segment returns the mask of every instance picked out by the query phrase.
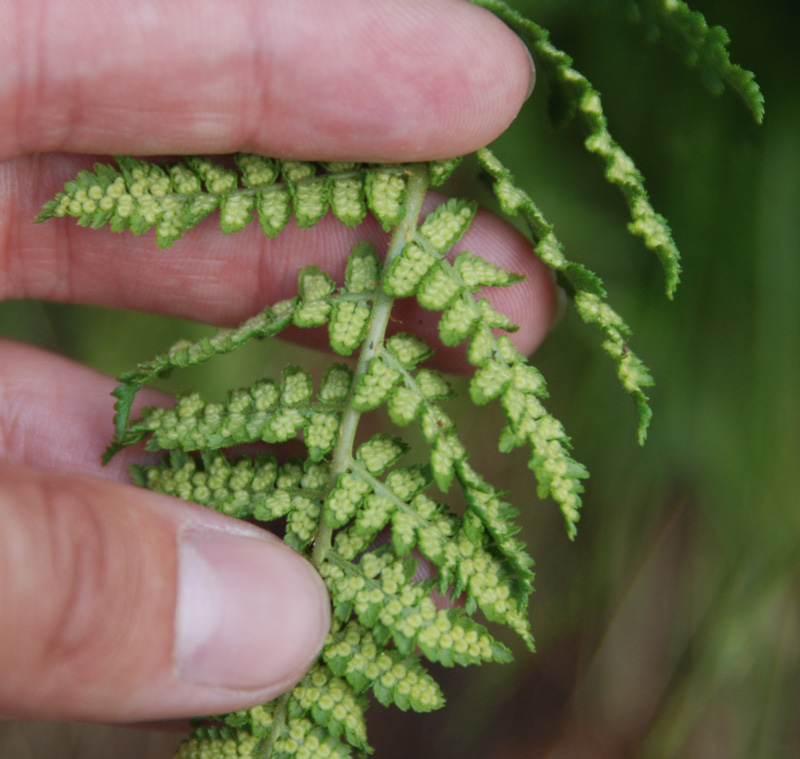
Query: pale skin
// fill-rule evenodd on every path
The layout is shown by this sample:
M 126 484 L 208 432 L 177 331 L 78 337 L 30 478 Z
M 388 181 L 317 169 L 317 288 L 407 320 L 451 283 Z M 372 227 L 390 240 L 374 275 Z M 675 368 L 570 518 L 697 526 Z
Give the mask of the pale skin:
M 121 307 L 230 325 L 295 292 L 297 268 L 315 262 L 338 276 L 348 250 L 357 240 L 386 241 L 374 220 L 348 230 L 329 218 L 310 231 L 289 227 L 276 240 L 266 240 L 255 226 L 229 238 L 207 221 L 167 252 L 157 250 L 154 239 L 80 229 L 69 221 L 31 224 L 43 202 L 99 154 L 227 153 L 242 150 L 300 159 L 414 161 L 472 152 L 500 134 L 514 118 L 533 85 L 529 59 L 520 41 L 495 17 L 461 0 L 232 0 L 205 2 L 147 0 L 110 6 L 100 0 L 2 0 L 0 9 L 0 299 L 30 298 Z M 138 454 L 120 455 L 106 468 L 99 461 L 111 433 L 113 379 L 31 346 L 0 339 L 0 691 L 0 716 L 11 718 L 127 722 L 231 711 L 268 700 L 297 682 L 319 651 L 331 619 L 326 592 L 310 565 L 265 532 L 195 506 L 127 485 L 126 465 Z M 527 276 L 525 282 L 491 297 L 520 327 L 514 342 L 529 354 L 549 330 L 557 302 L 552 279 L 521 235 L 489 214 L 481 213 L 460 245 Z M 222 621 L 204 614 L 208 598 L 229 598 Z M 408 315 L 408 326 L 431 332 L 431 316 Z M 448 353 L 448 369 L 464 371 L 463 355 Z M 164 401 L 151 392 L 145 402 Z

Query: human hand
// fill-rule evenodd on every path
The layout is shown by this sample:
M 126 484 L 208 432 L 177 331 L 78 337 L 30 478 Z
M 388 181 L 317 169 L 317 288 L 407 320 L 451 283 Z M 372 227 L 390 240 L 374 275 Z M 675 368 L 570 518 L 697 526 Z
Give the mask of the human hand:
M 374 220 L 350 230 L 327 218 L 309 231 L 290 227 L 273 241 L 251 228 L 229 238 L 208 223 L 164 253 L 151 238 L 81 230 L 68 221 L 31 225 L 43 201 L 93 160 L 77 153 L 159 154 L 252 152 L 317 160 L 421 160 L 471 152 L 500 134 L 515 116 L 528 91 L 531 75 L 527 54 L 518 39 L 491 15 L 461 0 L 411 0 L 401 3 L 360 0 L 229 0 L 225 3 L 116 3 L 113 16 L 101 0 L 32 3 L 10 0 L 0 8 L 4 45 L 0 47 L 0 232 L 0 297 L 43 299 L 129 308 L 231 325 L 294 291 L 297 268 L 314 262 L 336 274 L 355 241 L 386 242 Z M 110 435 L 112 379 L 31 347 L 0 340 L 0 716 L 99 721 L 135 721 L 231 711 L 268 700 L 295 683 L 314 659 L 327 633 L 330 611 L 324 587 L 310 565 L 263 530 L 186 503 L 126 485 L 127 451 L 103 469 L 98 461 Z M 552 279 L 521 236 L 489 214 L 481 213 L 460 245 L 528 276 L 525 282 L 491 297 L 522 328 L 513 338 L 524 353 L 533 350 L 547 331 L 556 305 Z M 146 404 L 164 402 L 156 393 L 143 394 Z

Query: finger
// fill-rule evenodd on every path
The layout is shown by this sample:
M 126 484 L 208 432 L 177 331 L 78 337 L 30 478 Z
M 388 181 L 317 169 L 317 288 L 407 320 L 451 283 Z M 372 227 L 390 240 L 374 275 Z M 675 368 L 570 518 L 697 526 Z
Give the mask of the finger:
M 0 465 L 0 641 L 0 717 L 124 722 L 229 712 L 269 700 L 298 682 L 319 651 L 329 628 L 330 612 L 325 588 L 312 566 L 275 537 L 246 523 L 155 493 L 92 478 Z
M 256 223 L 233 236 L 222 234 L 215 219 L 207 220 L 165 252 L 156 248 L 151 235 L 139 237 L 77 227 L 71 219 L 30 224 L 43 200 L 74 175 L 85 159 L 62 156 L 18 159 L 0 167 L 0 240 L 7 240 L 5 252 L 0 242 L 0 297 L 17 298 L 28 297 L 138 309 L 226 325 L 236 324 L 270 304 L 295 294 L 298 268 L 315 263 L 341 281 L 346 255 L 357 241 L 366 240 L 385 250 L 388 237 L 371 216 L 356 228 L 346 227 L 329 215 L 312 228 L 304 230 L 291 224 L 273 241 L 265 237 Z M 470 229 L 453 251 L 469 250 L 526 277 L 523 282 L 508 288 L 494 288 L 487 294 L 494 306 L 521 328 L 512 338 L 523 353 L 531 353 L 549 330 L 556 302 L 552 276 L 534 255 L 527 239 L 489 213 L 479 212 Z M 409 328 L 426 336 L 435 331 L 436 317 L 432 312 L 407 311 Z M 451 370 L 465 369 L 463 360 Z
M 463 0 L 336 0 L 231 0 L 118 3 L 111 7 L 101 0 L 15 0 L 0 5 L 0 24 L 6 44 L 0 46 L 0 158 L 40 151 L 123 153 L 233 152 L 242 148 L 267 154 L 321 160 L 422 160 L 470 153 L 502 133 L 518 111 L 530 87 L 532 74 L 528 56 L 520 40 L 493 15 Z
M 102 455 L 113 437 L 114 398 L 110 394 L 116 384 L 112 378 L 68 359 L 22 343 L 0 339 L 0 460 L 9 464 L 78 473 L 121 483 L 129 483 L 128 465 L 154 463 L 159 456 L 142 452 L 138 447 L 121 450 L 105 467 L 101 464 Z M 144 388 L 137 399 L 135 413 L 140 406 L 170 405 L 171 401 L 166 395 Z

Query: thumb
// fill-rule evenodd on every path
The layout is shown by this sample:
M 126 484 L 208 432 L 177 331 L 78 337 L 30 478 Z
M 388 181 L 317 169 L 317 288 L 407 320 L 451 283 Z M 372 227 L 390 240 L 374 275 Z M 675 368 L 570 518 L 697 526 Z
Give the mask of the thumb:
M 330 609 L 324 586 L 312 566 L 277 538 L 253 526 L 180 501 L 131 487 L 84 477 L 0 466 L 0 714 L 4 717 L 115 722 L 150 720 L 233 711 L 269 700 L 299 681 L 320 649 L 330 626 Z

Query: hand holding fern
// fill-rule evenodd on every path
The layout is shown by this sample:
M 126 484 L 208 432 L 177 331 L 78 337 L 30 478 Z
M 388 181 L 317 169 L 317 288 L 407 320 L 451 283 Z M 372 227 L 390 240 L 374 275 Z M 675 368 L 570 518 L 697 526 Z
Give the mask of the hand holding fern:
M 529 87 L 528 57 L 513 35 L 490 15 L 459 1 L 396 3 L 275 2 L 205 3 L 199 16 L 196 6 L 145 2 L 116 9 L 125 17 L 103 18 L 101 2 L 85 26 L 71 3 L 6 3 L 3 24 L 18 47 L 0 51 L 2 69 L 11 73 L 0 91 L 0 152 L 8 161 L 0 167 L 0 295 L 121 306 L 229 324 L 288 294 L 300 264 L 319 263 L 335 274 L 354 241 L 383 236 L 378 224 L 368 220 L 355 232 L 324 221 L 312 230 L 287 229 L 276 241 L 245 233 L 227 239 L 209 224 L 165 258 L 151 239 L 92 234 L 63 224 L 30 226 L 41 199 L 90 161 L 49 151 L 156 153 L 249 150 L 294 157 L 411 160 L 471 151 L 498 135 L 514 117 Z M 0 591 L 0 714 L 33 718 L 132 720 L 226 711 L 267 699 L 299 678 L 325 637 L 328 609 L 321 586 L 302 561 L 259 531 L 172 499 L 124 486 L 124 456 L 103 471 L 97 464 L 108 434 L 110 380 L 41 351 L 5 342 L 0 347 L 0 509 L 0 563 L 8 580 Z M 274 642 L 274 657 L 254 657 L 257 646 L 246 629 L 208 628 L 242 653 L 223 662 L 205 658 L 199 639 L 173 643 L 184 632 L 178 610 L 192 607 L 188 573 L 214 572 L 221 584 L 247 582 L 254 566 L 276 580 L 263 590 L 280 621 L 256 620 L 255 634 Z M 504 266 L 528 275 L 525 284 L 503 293 L 503 310 L 522 327 L 514 338 L 525 353 L 532 350 L 546 332 L 555 306 L 552 282 L 545 268 L 530 257 L 526 240 L 487 215 L 480 215 L 465 241 Z

